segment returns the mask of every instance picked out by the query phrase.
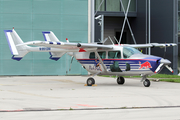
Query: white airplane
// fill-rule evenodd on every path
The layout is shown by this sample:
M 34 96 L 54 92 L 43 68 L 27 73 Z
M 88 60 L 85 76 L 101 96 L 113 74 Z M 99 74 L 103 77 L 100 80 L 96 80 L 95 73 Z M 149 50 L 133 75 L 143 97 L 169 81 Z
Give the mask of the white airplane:
M 148 75 L 152 75 L 160 72 L 164 66 L 173 72 L 172 68 L 167 65 L 172 63 L 168 60 L 160 57 L 149 55 L 142 54 L 141 52 L 136 49 L 137 48 L 159 47 L 163 48 L 177 45 L 175 43 L 163 44 L 154 43 L 148 44 L 135 44 L 117 45 L 111 44 L 113 45 L 108 45 L 89 43 L 70 43 L 67 39 L 67 42 L 62 42 L 58 40 L 54 33 L 50 31 L 46 32 L 42 32 L 46 41 L 30 41 L 24 43 L 14 29 L 10 30 L 4 30 L 12 55 L 12 59 L 20 61 L 28 52 L 50 52 L 50 59 L 54 60 L 58 60 L 60 58 L 66 53 L 71 56 L 75 57 L 84 68 L 94 76 L 87 79 L 87 86 L 91 86 L 95 84 L 94 75 L 114 75 L 118 76 L 117 81 L 118 84 L 124 84 L 125 80 L 122 76 L 131 76 L 138 75 L 142 76 L 141 83 L 142 81 L 145 87 L 150 87 L 150 82 L 147 78 Z M 34 45 L 36 47 L 30 47 Z

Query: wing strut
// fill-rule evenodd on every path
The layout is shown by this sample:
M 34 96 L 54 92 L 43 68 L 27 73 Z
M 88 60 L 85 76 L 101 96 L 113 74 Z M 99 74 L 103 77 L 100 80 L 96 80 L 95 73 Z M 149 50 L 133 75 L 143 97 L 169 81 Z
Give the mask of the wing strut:
M 100 63 L 102 66 L 105 72 L 107 72 L 107 70 L 104 64 L 103 63 L 103 62 L 97 51 L 95 51 L 95 54 L 98 58 L 100 62 Z

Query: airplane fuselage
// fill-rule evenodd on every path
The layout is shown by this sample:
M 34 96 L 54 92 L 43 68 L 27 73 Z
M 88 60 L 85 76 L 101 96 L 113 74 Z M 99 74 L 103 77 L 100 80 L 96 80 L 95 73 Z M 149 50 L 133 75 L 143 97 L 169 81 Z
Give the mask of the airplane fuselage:
M 74 56 L 85 69 L 89 72 L 93 74 L 95 74 L 99 72 L 100 75 L 115 75 L 122 76 L 126 75 L 130 76 L 139 75 L 152 75 L 158 73 L 156 72 L 155 71 L 160 65 L 158 72 L 165 66 L 161 66 L 160 67 L 161 62 L 160 62 L 163 58 L 150 55 L 146 55 L 136 51 L 129 56 L 126 55 L 127 50 L 126 47 L 116 46 L 112 49 L 106 50 L 107 51 L 102 50 L 98 50 L 99 56 L 101 57 L 103 64 L 100 63 L 102 62 L 98 59 L 93 51 L 91 52 L 76 52 L 73 54 Z M 105 67 L 105 69 L 104 70 L 103 63 Z M 130 53 L 131 51 L 132 47 L 131 49 L 130 47 Z M 168 60 L 165 61 L 169 62 Z M 118 55 L 119 53 L 119 57 Z

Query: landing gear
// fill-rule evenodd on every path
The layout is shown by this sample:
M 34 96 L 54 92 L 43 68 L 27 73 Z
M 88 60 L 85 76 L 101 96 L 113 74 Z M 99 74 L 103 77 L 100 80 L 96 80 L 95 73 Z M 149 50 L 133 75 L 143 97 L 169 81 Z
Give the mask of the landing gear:
M 151 83 L 150 82 L 147 78 L 147 75 L 142 75 L 141 74 L 142 78 L 141 82 L 143 82 L 143 84 L 145 87 L 149 87 Z
M 119 77 L 117 78 L 117 82 L 120 86 L 120 84 L 124 84 L 125 80 L 123 77 Z
M 149 87 L 150 85 L 150 81 L 147 79 L 146 78 L 143 82 L 143 83 L 145 87 Z
M 87 86 L 93 86 L 91 85 L 95 84 L 95 82 L 94 78 L 91 77 L 87 79 Z

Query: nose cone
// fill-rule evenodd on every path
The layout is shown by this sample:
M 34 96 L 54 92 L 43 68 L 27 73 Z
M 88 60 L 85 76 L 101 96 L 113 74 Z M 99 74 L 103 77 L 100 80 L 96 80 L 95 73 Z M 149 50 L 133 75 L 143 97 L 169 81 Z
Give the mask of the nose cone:
M 172 63 L 168 60 L 166 59 L 161 58 L 163 59 L 160 60 L 160 63 L 163 63 L 164 65 L 168 65 Z

